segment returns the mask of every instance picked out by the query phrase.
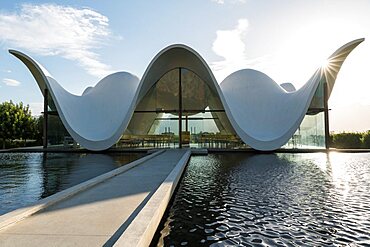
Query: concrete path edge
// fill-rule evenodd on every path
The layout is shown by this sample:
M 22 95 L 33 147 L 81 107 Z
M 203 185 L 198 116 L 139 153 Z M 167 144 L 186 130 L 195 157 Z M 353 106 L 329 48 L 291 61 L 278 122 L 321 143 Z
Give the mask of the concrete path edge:
M 119 238 L 114 245 L 115 247 L 128 246 L 143 247 L 149 246 L 160 222 L 165 212 L 169 202 L 191 155 L 191 151 L 189 149 L 182 157 L 175 167 L 159 187 L 147 203 Z
M 92 187 L 108 179 L 118 175 L 148 160 L 164 152 L 166 150 L 160 150 L 148 155 L 143 157 L 120 167 L 111 171 L 98 176 L 93 178 L 74 186 L 33 203 L 28 206 L 17 209 L 5 214 L 0 216 L 0 231 L 36 213 L 41 210 L 46 208 L 56 203 L 66 199 L 76 194 Z

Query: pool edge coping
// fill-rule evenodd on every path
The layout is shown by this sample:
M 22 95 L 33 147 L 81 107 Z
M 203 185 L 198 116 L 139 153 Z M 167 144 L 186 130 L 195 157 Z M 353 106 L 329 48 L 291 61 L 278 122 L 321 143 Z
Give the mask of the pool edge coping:
M 113 246 L 115 247 L 126 246 L 149 246 L 159 225 L 177 186 L 188 162 L 192 154 L 192 150 L 187 150 L 170 173 L 163 181 L 149 200 L 130 224 L 118 239 Z

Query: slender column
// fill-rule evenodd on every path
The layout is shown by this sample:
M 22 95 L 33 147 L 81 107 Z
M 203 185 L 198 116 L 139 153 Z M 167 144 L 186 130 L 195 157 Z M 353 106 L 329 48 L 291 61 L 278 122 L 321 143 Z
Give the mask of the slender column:
M 182 89 L 181 72 L 181 66 L 179 69 L 179 94 L 178 92 L 179 98 L 179 115 L 178 113 L 179 121 L 179 148 L 182 148 Z
M 329 125 L 329 116 L 328 99 L 328 87 L 326 81 L 324 84 L 323 82 L 324 92 L 324 113 L 325 131 L 325 148 L 328 149 L 329 149 L 330 136 Z
M 45 149 L 47 148 L 48 138 L 48 90 L 46 87 L 44 90 L 44 113 L 43 130 L 43 148 Z
M 188 115 L 186 113 L 186 132 L 188 132 Z

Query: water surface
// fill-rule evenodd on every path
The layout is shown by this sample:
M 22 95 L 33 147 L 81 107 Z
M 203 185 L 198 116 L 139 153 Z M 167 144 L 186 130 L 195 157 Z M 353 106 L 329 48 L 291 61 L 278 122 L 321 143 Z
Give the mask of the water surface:
M 107 155 L 103 154 L 59 153 L 50 153 L 46 154 L 40 153 L 0 153 L 0 215 L 10 211 L 30 204 L 31 203 L 73 186 L 126 164 L 144 155 L 138 154 L 133 153 L 111 154 Z
M 227 154 L 192 157 L 172 204 L 161 223 L 152 244 L 154 246 L 222 246 L 226 245 L 243 246 L 344 246 L 348 245 L 370 246 L 370 154 L 324 153 L 314 154 Z

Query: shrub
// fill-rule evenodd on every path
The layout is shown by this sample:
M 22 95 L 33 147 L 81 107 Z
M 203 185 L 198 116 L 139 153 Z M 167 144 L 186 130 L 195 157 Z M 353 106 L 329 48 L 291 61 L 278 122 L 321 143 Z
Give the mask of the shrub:
M 365 148 L 369 149 L 370 147 L 370 130 L 367 130 L 369 131 L 363 133 L 362 138 L 362 147 Z

